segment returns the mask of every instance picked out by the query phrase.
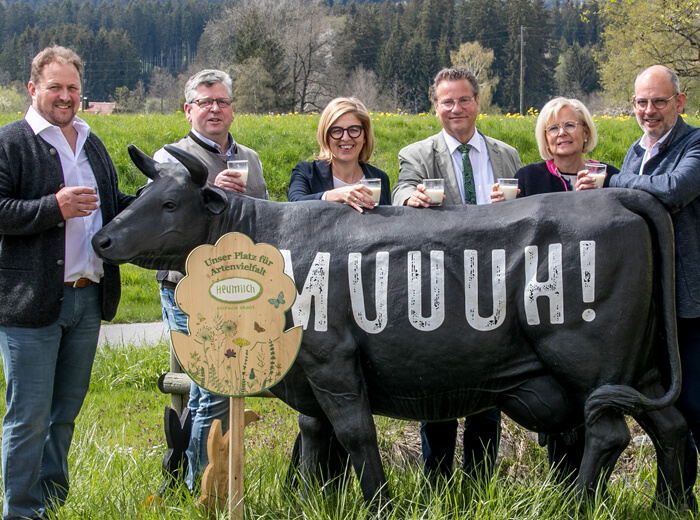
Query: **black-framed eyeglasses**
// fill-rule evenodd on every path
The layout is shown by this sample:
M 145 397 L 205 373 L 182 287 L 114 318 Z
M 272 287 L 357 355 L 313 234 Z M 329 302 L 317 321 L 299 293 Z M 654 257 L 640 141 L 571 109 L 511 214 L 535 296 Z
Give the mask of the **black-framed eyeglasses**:
M 232 99 L 228 98 L 218 98 L 214 99 L 210 98 L 203 98 L 199 99 L 193 100 L 189 103 L 197 104 L 200 108 L 204 109 L 208 109 L 212 107 L 215 102 L 219 108 L 229 108 L 232 104 Z
M 354 139 L 360 137 L 363 131 L 363 126 L 359 125 L 352 125 L 346 128 L 338 126 L 333 126 L 328 129 L 328 133 L 330 137 L 336 140 L 340 140 L 343 136 L 346 131 L 347 131 L 349 137 Z
M 650 99 L 633 97 L 633 102 L 634 106 L 638 109 L 643 110 L 647 109 L 649 102 L 651 102 L 654 108 L 658 110 L 661 110 L 665 108 L 670 100 L 679 95 L 677 93 L 668 98 L 652 98 Z
M 449 111 L 453 109 L 456 103 L 463 109 L 467 109 L 471 107 L 474 103 L 476 99 L 476 95 L 471 97 L 462 97 L 457 100 L 449 99 L 442 100 L 438 102 L 442 108 Z
M 559 134 L 561 128 L 567 133 L 573 133 L 577 127 L 580 123 L 577 121 L 567 121 L 561 124 L 554 124 L 547 127 L 546 130 L 547 134 L 551 136 L 555 136 Z

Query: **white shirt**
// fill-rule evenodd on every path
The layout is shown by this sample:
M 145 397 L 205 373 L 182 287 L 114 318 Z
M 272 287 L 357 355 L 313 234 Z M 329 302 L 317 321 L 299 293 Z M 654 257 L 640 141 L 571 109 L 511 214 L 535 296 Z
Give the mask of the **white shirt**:
M 84 145 L 90 132 L 89 124 L 75 116 L 72 124 L 78 135 L 74 153 L 59 127 L 51 124 L 42 117 L 31 105 L 26 113 L 25 119 L 34 133 L 42 138 L 57 151 L 61 164 L 65 187 L 84 186 L 97 187 L 94 174 L 84 149 Z M 102 226 L 102 211 L 94 211 L 88 216 L 68 219 L 65 223 L 65 250 L 64 281 L 72 282 L 84 277 L 98 283 L 103 274 L 103 262 L 95 253 L 91 244 L 91 239 Z
M 472 146 L 469 152 L 469 156 L 472 166 L 474 180 L 476 192 L 476 197 L 477 205 L 486 204 L 490 204 L 490 195 L 494 182 L 494 178 L 485 141 L 480 133 L 475 130 L 474 134 L 467 144 Z M 465 203 L 463 174 L 462 167 L 462 153 L 457 149 L 461 144 L 459 141 L 450 135 L 443 129 L 442 131 L 449 153 L 450 151 L 455 176 L 460 192 L 461 200 L 463 204 Z
M 656 155 L 659 153 L 661 145 L 666 139 L 669 135 L 672 129 L 659 139 L 652 145 L 649 144 L 648 136 L 645 133 L 640 141 L 640 145 L 645 151 L 638 174 L 641 175 L 644 169 L 645 164 Z

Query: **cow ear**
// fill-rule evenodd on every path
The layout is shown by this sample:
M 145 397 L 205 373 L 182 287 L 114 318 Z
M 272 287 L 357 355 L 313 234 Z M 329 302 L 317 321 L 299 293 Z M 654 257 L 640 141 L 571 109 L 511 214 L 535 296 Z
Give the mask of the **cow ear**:
M 218 188 L 207 186 L 201 189 L 204 205 L 212 214 L 221 214 L 227 207 L 229 203 L 228 199 L 224 191 Z
M 150 157 L 143 152 L 131 143 L 128 147 L 128 152 L 132 160 L 139 170 L 143 172 L 146 176 L 152 180 L 154 180 L 160 176 L 156 167 L 157 163 Z
M 208 170 L 202 161 L 195 156 L 171 145 L 167 145 L 163 148 L 185 166 L 190 173 L 192 181 L 196 186 L 203 187 L 207 181 L 208 175 Z

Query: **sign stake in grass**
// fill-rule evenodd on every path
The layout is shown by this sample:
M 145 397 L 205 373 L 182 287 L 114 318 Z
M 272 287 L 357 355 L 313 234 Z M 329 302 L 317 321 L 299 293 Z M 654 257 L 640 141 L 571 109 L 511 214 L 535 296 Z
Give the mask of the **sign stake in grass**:
M 205 245 L 195 248 L 188 257 L 186 265 L 187 274 L 177 286 L 175 295 L 178 305 L 188 316 L 188 335 L 171 330 L 172 345 L 180 363 L 190 378 L 203 388 L 214 393 L 230 396 L 228 467 L 228 506 L 230 518 L 240 520 L 244 518 L 244 429 L 246 424 L 245 397 L 267 390 L 282 379 L 296 358 L 301 343 L 302 326 L 284 331 L 285 311 L 292 306 L 297 293 L 294 283 L 283 271 L 284 262 L 280 251 L 268 244 L 254 244 L 250 238 L 240 233 L 229 233 L 220 238 L 214 246 Z M 204 474 L 202 483 L 203 495 L 217 495 L 216 478 L 210 478 L 221 462 L 221 451 L 214 446 L 207 451 L 214 456 Z M 220 436 L 221 424 L 218 433 L 208 439 L 208 445 Z M 205 481 L 211 483 L 205 491 Z M 214 504 L 222 506 L 215 498 Z

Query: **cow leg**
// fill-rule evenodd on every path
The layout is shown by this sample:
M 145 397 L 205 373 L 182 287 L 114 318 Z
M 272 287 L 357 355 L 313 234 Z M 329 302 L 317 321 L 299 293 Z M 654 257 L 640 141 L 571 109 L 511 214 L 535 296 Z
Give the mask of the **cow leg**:
M 294 467 L 296 458 L 299 465 L 299 471 L 305 486 L 317 479 L 323 488 L 330 483 L 337 485 L 339 481 L 338 477 L 343 475 L 348 466 L 347 462 L 348 456 L 346 451 L 340 444 L 333 432 L 333 427 L 327 419 L 321 419 L 299 414 L 300 433 L 295 443 L 293 455 L 287 479 L 288 483 L 293 482 Z
M 584 423 L 580 405 L 570 399 L 565 389 L 552 376 L 542 376 L 525 381 L 517 387 L 504 392 L 499 398 L 498 403 L 504 412 L 521 425 L 529 429 L 545 433 L 548 440 L 548 448 L 549 460 L 552 470 L 559 481 L 573 484 L 580 468 L 584 446 L 583 428 L 578 426 Z
M 684 493 L 682 479 L 682 469 L 688 438 L 688 426 L 682 414 L 674 407 L 668 407 L 664 409 L 635 416 L 636 420 L 649 436 L 655 447 L 657 462 L 657 478 L 655 504 L 669 505 L 683 503 Z
M 582 426 L 569 432 L 558 434 L 545 435 L 549 463 L 559 481 L 569 484 L 575 484 L 580 469 L 585 446 L 585 428 Z
M 332 425 L 338 440 L 348 453 L 354 469 L 358 476 L 364 499 L 375 508 L 380 507 L 388 503 L 389 498 L 386 481 L 379 451 L 375 427 L 367 394 L 362 384 L 360 375 L 350 375 L 356 386 L 355 392 L 347 393 L 339 393 L 322 390 L 312 383 L 317 398 Z
M 584 454 L 578 478 L 577 487 L 583 498 L 593 496 L 599 483 L 604 486 L 608 481 L 617 460 L 629 443 L 630 439 L 630 432 L 623 415 L 612 412 L 607 412 L 602 414 L 592 423 L 586 425 Z

